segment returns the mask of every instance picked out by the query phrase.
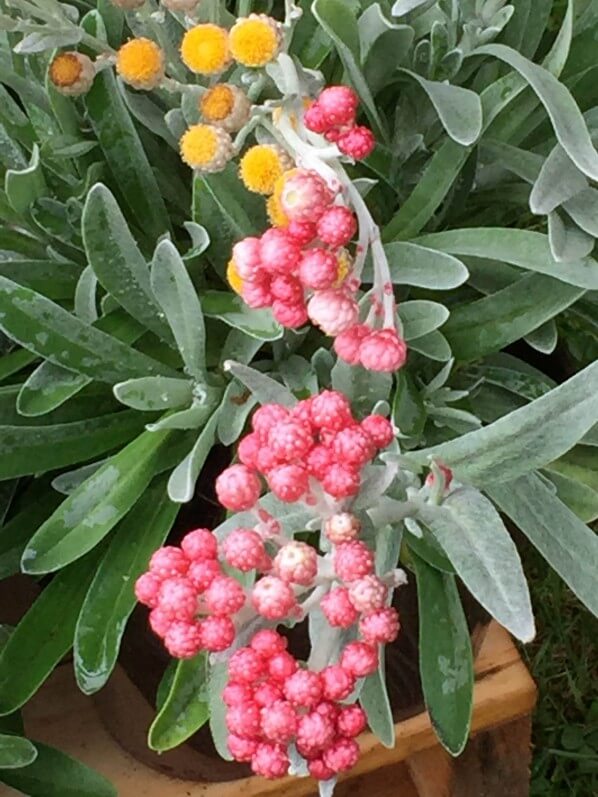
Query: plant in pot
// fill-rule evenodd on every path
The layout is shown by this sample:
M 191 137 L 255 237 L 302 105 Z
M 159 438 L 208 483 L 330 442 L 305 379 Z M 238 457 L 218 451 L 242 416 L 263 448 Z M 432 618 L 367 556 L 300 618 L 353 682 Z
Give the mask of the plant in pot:
M 215 767 L 205 742 L 210 733 L 218 753 L 268 777 L 311 773 L 325 795 L 359 757 L 356 737 L 367 724 L 389 747 L 395 742 L 393 714 L 410 709 L 395 696 L 406 681 L 412 711 L 419 702 L 418 676 L 399 663 L 418 654 L 422 694 L 442 744 L 457 756 L 469 737 L 473 682 L 471 626 L 491 615 L 525 643 L 535 634 L 528 586 L 504 517 L 528 537 L 584 603 L 596 613 L 596 538 L 587 525 L 598 513 L 594 486 L 598 373 L 594 363 L 569 377 L 556 357 L 559 325 L 593 307 L 598 265 L 594 259 L 596 154 L 593 40 L 598 22 L 590 4 L 540 5 L 534 14 L 500 2 L 243 2 L 98 3 L 97 7 L 11 0 L 1 19 L 3 174 L 0 277 L 2 509 L 0 572 L 8 580 L 20 571 L 38 580 L 40 594 L 14 629 L 6 629 L 0 664 L 1 781 L 30 794 L 47 794 L 48 785 L 88 778 L 90 794 L 112 794 L 110 785 L 72 760 L 24 738 L 18 712 L 71 649 L 78 687 L 92 695 L 107 685 L 121 651 L 130 676 L 149 668 L 150 654 L 165 668 L 148 744 L 162 753 L 196 735 L 200 776 L 239 777 L 247 767 Z M 175 664 L 144 634 L 124 633 L 138 599 L 150 608 L 149 623 Z

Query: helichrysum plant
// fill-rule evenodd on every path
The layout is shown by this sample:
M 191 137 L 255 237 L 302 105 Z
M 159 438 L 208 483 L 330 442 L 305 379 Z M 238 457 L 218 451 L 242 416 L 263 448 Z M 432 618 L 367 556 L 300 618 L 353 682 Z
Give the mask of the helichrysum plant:
M 506 517 L 526 535 L 582 601 L 596 614 L 598 546 L 588 523 L 597 518 L 598 368 L 591 363 L 560 385 L 528 361 L 544 363 L 577 318 L 592 326 L 598 268 L 592 254 L 598 232 L 595 49 L 598 18 L 592 3 L 507 4 L 501 0 L 368 2 L 332 0 L 270 2 L 198 0 L 100 0 L 97 5 L 5 0 L 0 17 L 1 96 L 0 352 L 0 575 L 53 576 L 19 624 L 0 637 L 0 727 L 15 752 L 0 780 L 18 789 L 67 766 L 100 797 L 114 793 L 109 784 L 80 765 L 19 736 L 18 711 L 72 646 L 77 685 L 88 695 L 104 686 L 116 664 L 124 628 L 137 602 L 148 606 L 148 624 L 174 660 L 147 743 L 158 752 L 176 747 L 208 721 L 219 753 L 268 778 L 311 774 L 324 796 L 359 759 L 358 735 L 368 726 L 389 747 L 395 731 L 385 683 L 384 647 L 400 635 L 401 619 L 392 604 L 393 592 L 415 579 L 419 596 L 420 669 L 425 701 L 442 745 L 457 756 L 468 739 L 473 697 L 472 648 L 457 585 L 458 578 L 488 612 L 524 643 L 536 633 L 527 584 Z M 214 522 L 188 532 L 177 545 L 168 539 L 180 506 L 215 488 Z M 306 661 L 295 656 L 286 630 L 304 622 L 312 648 Z M 229 448 L 229 464 L 208 480 L 201 472 L 217 442 Z M 183 712 L 189 682 L 197 683 L 197 711 Z

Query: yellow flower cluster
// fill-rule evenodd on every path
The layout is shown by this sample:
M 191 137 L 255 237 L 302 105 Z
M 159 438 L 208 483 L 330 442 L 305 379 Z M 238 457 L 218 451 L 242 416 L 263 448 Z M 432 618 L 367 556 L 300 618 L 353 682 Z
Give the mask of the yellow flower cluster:
M 230 31 L 211 23 L 199 24 L 186 32 L 181 43 L 180 51 L 183 62 L 192 71 L 199 74 L 210 75 L 218 74 L 228 67 L 233 59 L 243 66 L 252 67 L 263 67 L 277 56 L 282 43 L 282 33 L 280 23 L 268 16 L 251 14 L 250 17 L 237 19 Z
M 125 82 L 135 88 L 149 90 L 157 87 L 164 78 L 165 61 L 163 51 L 154 41 L 141 37 L 129 41 L 122 46 L 117 53 L 116 64 L 117 72 Z

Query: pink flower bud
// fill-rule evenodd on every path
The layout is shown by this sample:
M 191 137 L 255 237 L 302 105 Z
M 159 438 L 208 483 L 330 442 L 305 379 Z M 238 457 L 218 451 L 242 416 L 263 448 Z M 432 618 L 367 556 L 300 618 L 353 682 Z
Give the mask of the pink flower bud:
M 308 303 L 307 311 L 312 323 L 321 328 L 324 333 L 334 337 L 356 324 L 359 316 L 359 308 L 356 301 L 343 291 L 330 289 L 315 293 Z

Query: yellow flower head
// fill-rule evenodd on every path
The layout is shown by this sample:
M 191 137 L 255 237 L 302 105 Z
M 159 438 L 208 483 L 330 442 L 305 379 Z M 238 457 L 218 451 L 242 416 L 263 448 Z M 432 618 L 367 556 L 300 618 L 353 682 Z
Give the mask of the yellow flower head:
M 282 43 L 282 29 L 280 23 L 265 14 L 252 14 L 245 18 L 238 19 L 230 31 L 229 38 L 230 51 L 234 59 L 239 63 L 248 67 L 262 67 L 278 56 Z
M 117 53 L 116 68 L 123 81 L 137 89 L 151 90 L 160 84 L 164 76 L 164 67 L 165 63 L 163 51 L 154 41 L 146 38 L 137 38 L 129 41 L 122 46 Z
M 242 128 L 249 118 L 251 110 L 251 103 L 243 91 L 233 84 L 218 83 L 202 95 L 199 102 L 199 108 L 205 120 L 230 132 L 236 132 Z
M 192 168 L 205 172 L 215 172 L 222 171 L 234 153 L 232 141 L 228 133 L 222 129 L 211 125 L 197 124 L 190 127 L 183 135 L 180 140 L 180 151 L 182 160 Z
M 87 92 L 91 86 L 95 75 L 95 69 L 93 63 L 89 57 L 83 54 L 74 51 L 58 53 L 52 61 L 49 68 L 49 78 L 56 89 L 63 94 L 74 96 Z
M 280 199 L 287 179 L 296 173 L 297 169 L 289 169 L 281 174 L 276 181 L 273 192 L 267 203 L 266 207 L 269 219 L 272 225 L 278 227 L 285 227 L 289 225 L 289 220 L 282 206 Z
M 293 165 L 288 155 L 280 147 L 265 144 L 251 147 L 242 158 L 240 164 L 240 176 L 246 188 L 252 192 L 267 195 L 274 193 L 278 179 Z
M 239 274 L 234 260 L 231 259 L 227 265 L 226 278 L 234 292 L 240 295 L 242 294 L 243 284 L 243 280 Z
M 186 32 L 181 43 L 180 51 L 183 62 L 192 71 L 199 74 L 212 75 L 223 71 L 230 62 L 228 35 L 227 31 L 223 28 L 213 24 L 206 23 L 195 26 Z
M 345 280 L 351 271 L 353 264 L 353 260 L 349 252 L 345 249 L 341 248 L 338 253 L 337 262 L 338 264 L 337 279 L 334 287 L 339 287 Z
M 274 194 L 268 198 L 266 205 L 267 214 L 271 225 L 275 227 L 280 227 L 282 228 L 288 226 L 289 220 L 282 208 L 279 198 Z

